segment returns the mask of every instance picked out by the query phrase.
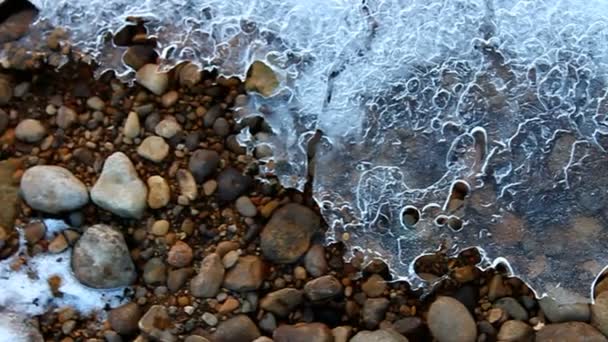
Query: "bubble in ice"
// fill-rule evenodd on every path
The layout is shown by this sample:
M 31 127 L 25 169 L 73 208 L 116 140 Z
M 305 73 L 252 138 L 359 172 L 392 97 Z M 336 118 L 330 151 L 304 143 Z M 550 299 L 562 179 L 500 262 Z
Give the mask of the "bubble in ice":
M 107 34 L 120 30 L 128 16 L 144 17 L 149 34 L 156 36 L 163 67 L 191 59 L 207 68 L 217 67 L 224 74 L 244 78 L 250 64 L 259 59 L 275 70 L 281 87 L 271 98 L 253 94 L 240 111 L 241 115 L 262 115 L 272 128 L 272 136 L 263 141 L 273 147 L 274 171 L 284 185 L 302 189 L 308 173 L 308 142 L 317 130 L 324 132 L 314 152 L 314 195 L 329 226 L 328 242 L 350 236 L 345 245 L 386 260 L 397 275 L 417 286 L 424 284 L 412 270 L 417 257 L 443 248 L 454 253 L 468 247 L 479 247 L 484 257 L 483 267 L 502 261 L 540 294 L 550 294 L 564 301 L 589 300 L 590 286 L 607 263 L 605 254 L 608 217 L 608 154 L 608 84 L 608 5 L 605 1 L 425 0 L 302 1 L 290 0 L 224 1 L 102 1 L 32 0 L 41 12 L 35 27 L 67 26 L 75 47 L 92 54 L 104 68 L 127 72 Z

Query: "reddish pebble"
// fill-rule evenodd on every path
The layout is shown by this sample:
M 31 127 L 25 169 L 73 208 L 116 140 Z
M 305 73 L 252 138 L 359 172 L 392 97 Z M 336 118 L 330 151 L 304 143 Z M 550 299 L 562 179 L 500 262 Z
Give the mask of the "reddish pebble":
M 181 241 L 177 241 L 171 248 L 168 254 L 168 258 L 167 262 L 172 266 L 177 267 L 184 267 L 190 264 L 193 258 L 193 251 L 189 245 Z

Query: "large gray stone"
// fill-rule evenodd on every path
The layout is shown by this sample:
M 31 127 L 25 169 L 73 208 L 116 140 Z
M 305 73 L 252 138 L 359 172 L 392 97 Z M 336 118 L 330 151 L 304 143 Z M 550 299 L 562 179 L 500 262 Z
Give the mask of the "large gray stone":
M 87 204 L 89 199 L 87 187 L 67 169 L 57 166 L 44 165 L 42 166 L 35 166 L 26 170 L 21 180 L 21 192 L 26 203 L 33 209 L 48 213 L 55 214 L 62 212 L 75 210 Z
M 460 302 L 454 298 L 441 296 L 436 299 L 431 305 L 427 317 L 429 328 L 432 334 L 438 342 L 472 342 L 476 341 L 477 335 L 477 329 L 475 321 L 465 306 Z

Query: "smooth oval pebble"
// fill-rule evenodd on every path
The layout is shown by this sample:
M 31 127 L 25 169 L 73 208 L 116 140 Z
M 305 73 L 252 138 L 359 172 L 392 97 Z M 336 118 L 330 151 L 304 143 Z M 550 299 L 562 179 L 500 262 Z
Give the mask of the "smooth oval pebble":
M 427 317 L 429 329 L 435 338 L 440 342 L 475 342 L 477 337 L 477 330 L 475 321 L 467 309 L 462 303 L 455 299 L 450 297 L 440 296 L 431 305 Z
M 62 167 L 56 166 L 43 165 L 41 166 L 35 166 L 26 170 L 21 179 L 21 192 L 27 204 L 34 209 L 48 213 L 55 214 L 62 212 L 75 210 L 87 204 L 89 200 L 88 190 L 86 186 L 68 170 Z

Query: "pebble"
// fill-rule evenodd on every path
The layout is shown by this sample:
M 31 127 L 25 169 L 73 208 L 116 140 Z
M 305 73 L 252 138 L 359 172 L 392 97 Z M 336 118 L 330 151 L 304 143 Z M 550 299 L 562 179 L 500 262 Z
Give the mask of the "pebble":
M 222 262 L 225 268 L 228 269 L 232 268 L 236 263 L 238 260 L 240 255 L 239 251 L 235 250 L 232 250 L 225 254 L 222 258 Z
M 271 312 L 276 315 L 282 317 L 286 317 L 303 302 L 303 291 L 292 288 L 285 288 L 270 293 L 268 294 L 260 300 L 260 306 L 263 310 Z
M 176 174 L 178 183 L 180 190 L 181 195 L 186 197 L 190 201 L 194 201 L 198 195 L 198 191 L 196 182 L 192 174 L 188 170 L 184 169 L 179 169 Z
M 8 127 L 10 120 L 10 119 L 7 113 L 4 111 L 0 109 L 0 135 L 2 135 Z
M 24 231 L 25 238 L 29 245 L 33 245 L 45 237 L 46 228 L 43 222 L 39 221 L 34 221 L 29 223 L 25 226 Z
M 67 129 L 73 124 L 76 122 L 78 114 L 77 115 L 76 111 L 71 108 L 65 106 L 61 106 L 58 111 L 57 114 L 56 120 L 57 126 L 63 129 Z
M 180 85 L 187 87 L 192 87 L 197 84 L 201 81 L 202 75 L 201 71 L 198 66 L 192 63 L 187 63 L 182 66 L 179 71 L 178 77 L 179 79 Z
M 97 288 L 113 288 L 130 285 L 134 282 L 137 276 L 135 269 L 129 250 L 121 233 L 109 226 L 100 224 L 88 227 L 73 249 L 72 256 L 72 268 L 75 276 L 82 283 L 90 287 Z
M 18 140 L 28 143 L 34 143 L 38 142 L 43 139 L 46 135 L 46 130 L 40 121 L 32 119 L 25 119 L 19 123 L 15 129 L 15 135 Z
M 153 235 L 158 236 L 165 236 L 169 231 L 170 227 L 170 223 L 166 220 L 156 220 L 152 225 L 150 229 L 150 231 Z
M 167 286 L 170 291 L 174 293 L 181 289 L 188 279 L 192 276 L 193 272 L 192 268 L 183 268 L 170 271 L 167 278 Z
M 488 298 L 490 301 L 494 301 L 497 299 L 508 295 L 508 290 L 504 284 L 503 278 L 499 273 L 493 276 L 488 285 Z
M 269 66 L 264 63 L 260 61 L 254 61 L 251 65 L 247 73 L 247 78 L 245 82 L 245 88 L 249 91 L 254 91 L 259 93 L 267 97 L 272 95 L 278 86 L 279 82 L 274 72 Z
M 4 105 L 8 103 L 11 99 L 13 95 L 13 89 L 9 81 L 4 77 L 0 77 L 0 105 Z
M 164 94 L 161 98 L 161 103 L 163 107 L 168 108 L 174 105 L 177 101 L 179 97 L 179 93 L 177 91 L 173 90 Z
M 498 333 L 497 338 L 499 341 L 510 342 L 532 342 L 534 337 L 534 330 L 529 325 L 524 322 L 517 320 L 509 320 L 502 324 Z
M 494 304 L 495 307 L 501 308 L 507 312 L 512 319 L 523 321 L 528 321 L 528 314 L 525 308 L 515 299 L 511 297 L 505 297 L 496 301 Z
M 109 311 L 108 314 L 108 321 L 112 329 L 118 333 L 122 335 L 130 335 L 136 333 L 138 330 L 138 322 L 142 315 L 141 309 L 136 303 L 130 302 Z
M 252 179 L 248 176 L 243 175 L 237 170 L 233 168 L 228 168 L 219 173 L 217 180 L 218 185 L 217 190 L 217 198 L 223 202 L 230 202 L 247 192 L 252 185 Z
M 190 264 L 193 258 L 193 252 L 191 247 L 186 243 L 182 241 L 177 241 L 171 248 L 168 253 L 167 262 L 172 266 L 179 268 L 184 267 Z
M 218 320 L 216 316 L 213 314 L 208 312 L 204 312 L 201 318 L 207 325 L 211 326 L 215 326 L 218 324 Z
M 237 262 L 226 274 L 223 285 L 227 289 L 238 292 L 244 292 L 253 291 L 259 289 L 264 279 L 264 264 L 260 258 L 252 255 L 239 257 Z
M 170 187 L 166 180 L 161 176 L 156 175 L 148 178 L 147 183 L 149 190 L 147 198 L 147 203 L 149 207 L 153 209 L 157 209 L 165 207 L 169 203 L 171 196 L 170 191 Z
M 258 322 L 258 325 L 262 331 L 271 334 L 276 330 L 277 326 L 277 322 L 275 316 L 270 312 L 266 312 Z
M 216 135 L 220 137 L 224 137 L 230 134 L 230 126 L 228 122 L 225 118 L 219 117 L 221 118 L 217 118 L 213 124 L 212 128 L 215 134 Z
M 136 74 L 136 81 L 141 85 L 156 95 L 162 95 L 166 90 L 168 86 L 169 80 L 168 74 L 164 72 L 157 72 L 157 64 L 146 64 L 139 69 Z
M 157 60 L 158 55 L 152 46 L 148 45 L 133 45 L 128 47 L 122 57 L 124 63 L 132 68 L 136 70 L 140 69 L 148 63 L 153 63 Z
M 591 317 L 591 312 L 589 304 L 583 303 L 565 304 L 561 305 L 549 297 L 543 297 L 538 302 L 545 316 L 550 322 L 555 323 L 574 321 L 589 322 Z
M 128 138 L 133 139 L 137 137 L 139 135 L 141 128 L 139 117 L 137 113 L 133 111 L 131 111 L 128 115 L 126 120 L 125 121 L 123 131 L 124 136 Z
M 428 325 L 431 332 L 438 342 L 472 342 L 476 341 L 477 335 L 477 330 L 475 321 L 467 309 L 462 303 L 455 299 L 450 297 L 440 296 L 431 304 L 427 317 Z
M 218 293 L 224 277 L 225 270 L 221 262 L 220 255 L 213 253 L 206 256 L 203 260 L 200 267 L 199 273 L 191 280 L 190 287 L 191 294 L 196 297 L 201 297 L 208 298 L 215 297 Z
M 224 315 L 229 313 L 239 308 L 240 304 L 241 303 L 237 300 L 231 297 L 229 297 L 221 306 L 218 311 L 219 314 Z
M 606 342 L 608 339 L 592 326 L 583 322 L 565 322 L 567 323 L 549 324 L 536 332 L 535 341 L 538 342 L 559 342 L 564 341 L 599 342 Z
M 393 329 L 403 335 L 407 335 L 414 334 L 419 331 L 420 331 L 422 327 L 425 327 L 425 324 L 420 317 L 406 317 L 393 322 Z
M 184 339 L 184 342 L 210 342 L 209 340 L 201 336 L 194 335 L 190 335 Z
M 382 295 L 386 289 L 387 286 L 385 280 L 381 276 L 377 274 L 372 274 L 361 286 L 361 288 L 365 294 L 369 297 L 378 297 Z
M 203 185 L 203 192 L 205 196 L 209 196 L 213 194 L 216 190 L 218 185 L 216 181 L 214 180 L 208 180 L 210 181 L 206 181 Z
M 107 158 L 104 164 L 101 174 L 99 178 L 91 190 L 91 199 L 96 205 L 117 215 L 126 218 L 141 218 L 147 205 L 147 189 L 145 184 L 139 177 L 133 165 L 127 156 L 121 152 L 116 152 Z
M 178 133 L 182 131 L 182 129 L 178 122 L 172 119 L 164 119 L 157 124 L 155 128 L 155 132 L 157 135 L 167 139 L 170 139 Z
M 105 107 L 105 104 L 103 100 L 97 96 L 92 97 L 88 98 L 86 103 L 88 107 L 94 110 L 101 111 L 103 111 Z
M 352 327 L 348 326 L 339 326 L 331 330 L 334 338 L 334 342 L 348 342 L 349 339 L 352 334 Z
M 213 335 L 213 342 L 232 342 L 251 341 L 261 336 L 261 334 L 255 323 L 246 315 L 238 315 L 221 322 L 218 326 L 216 331 Z
M 161 258 L 156 257 L 148 260 L 143 268 L 143 276 L 144 282 L 148 285 L 157 286 L 162 285 L 166 283 L 167 275 L 167 267 Z
M 362 319 L 364 326 L 368 329 L 372 329 L 376 328 L 385 317 L 385 316 L 390 304 L 389 300 L 385 298 L 369 298 L 365 300 L 363 306 L 362 315 Z
M 377 330 L 375 331 L 361 331 L 354 336 L 349 342 L 408 342 L 407 338 L 394 331 L 390 330 Z
M 63 234 L 59 233 L 49 244 L 48 247 L 48 251 L 51 253 L 57 254 L 62 252 L 68 248 L 68 242 Z
M 290 203 L 275 211 L 275 212 L 262 231 L 260 246 L 264 257 L 274 262 L 283 264 L 295 262 L 308 250 L 312 236 L 319 230 L 320 224 L 320 217 L 308 208 L 302 205 L 294 203 Z
M 327 273 L 329 268 L 325 256 L 325 250 L 323 246 L 316 244 L 315 243 L 308 251 L 305 256 L 304 260 L 304 264 L 306 269 L 308 273 L 314 277 L 319 277 Z
M 605 335 L 608 335 L 608 292 L 600 292 L 598 296 L 595 299 L 595 303 L 591 307 L 591 324 Z
M 317 301 L 329 299 L 337 296 L 342 294 L 343 290 L 343 286 L 338 279 L 331 275 L 325 275 L 311 280 L 305 284 L 304 289 L 306 296 L 312 301 Z
M 190 157 L 188 165 L 189 169 L 192 173 L 198 183 L 201 183 L 209 176 L 214 173 L 219 164 L 220 158 L 217 152 L 210 150 L 201 149 L 194 151 Z
M 28 205 L 33 209 L 52 214 L 75 210 L 82 207 L 87 204 L 89 200 L 89 196 L 87 187 L 67 169 L 57 166 L 42 165 L 40 166 L 35 166 L 26 170 L 21 179 L 20 187 L 22 196 Z
M 292 342 L 296 341 L 319 342 L 333 342 L 334 340 L 332 332 L 325 324 L 319 323 L 299 323 L 294 325 L 287 325 L 287 324 L 279 326 L 273 333 L 273 338 L 274 342 Z
M 172 321 L 166 308 L 161 305 L 152 305 L 138 322 L 139 329 L 153 339 L 165 342 L 172 342 L 177 340 L 168 329 L 172 326 Z
M 144 139 L 141 143 L 137 149 L 137 153 L 142 157 L 153 162 L 159 163 L 165 159 L 169 153 L 169 146 L 162 137 L 155 136 L 149 136 Z
M 256 216 L 257 212 L 257 208 L 256 207 L 252 202 L 249 197 L 245 196 L 240 196 L 236 201 L 235 205 L 238 212 L 243 216 L 248 217 L 252 217 Z

